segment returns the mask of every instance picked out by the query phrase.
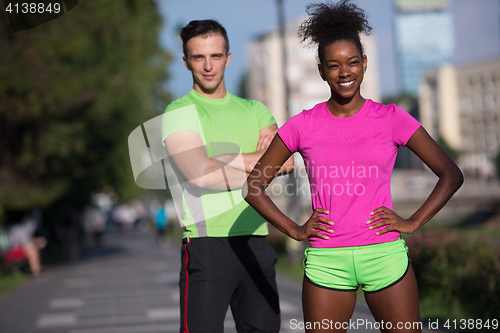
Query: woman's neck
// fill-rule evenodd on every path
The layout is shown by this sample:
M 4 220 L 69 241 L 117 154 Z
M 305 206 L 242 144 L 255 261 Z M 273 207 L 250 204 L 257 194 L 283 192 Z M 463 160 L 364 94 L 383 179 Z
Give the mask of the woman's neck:
M 340 118 L 344 118 L 352 116 L 355 114 L 363 107 L 365 100 L 360 94 L 357 94 L 351 98 L 347 99 L 341 98 L 338 96 L 333 96 L 333 94 L 326 104 L 329 111 L 331 113 L 335 116 Z

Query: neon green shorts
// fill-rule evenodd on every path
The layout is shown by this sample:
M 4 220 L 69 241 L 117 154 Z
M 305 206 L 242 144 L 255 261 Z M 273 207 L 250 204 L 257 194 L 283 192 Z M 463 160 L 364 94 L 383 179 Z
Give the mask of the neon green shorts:
M 396 241 L 363 246 L 332 248 L 320 248 L 308 247 L 305 251 L 304 266 L 306 279 L 312 284 L 322 288 L 344 291 L 354 291 L 360 286 L 366 292 L 377 292 L 396 284 L 404 277 L 409 267 L 408 249 L 403 239 L 399 237 Z

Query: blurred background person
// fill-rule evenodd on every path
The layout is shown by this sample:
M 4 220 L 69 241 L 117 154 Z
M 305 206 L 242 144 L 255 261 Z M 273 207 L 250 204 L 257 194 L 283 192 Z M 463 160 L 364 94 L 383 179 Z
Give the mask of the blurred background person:
M 119 226 L 121 230 L 128 231 L 132 230 L 137 217 L 137 215 L 132 205 L 128 204 L 121 204 L 116 206 L 112 213 L 113 221 Z
M 143 201 L 139 199 L 133 199 L 131 203 L 131 205 L 133 208 L 135 212 L 136 216 L 134 223 L 134 229 L 135 229 L 141 232 L 148 232 L 150 228 L 149 226 L 148 215 L 146 207 Z
M 46 247 L 47 241 L 44 237 L 40 237 L 35 235 L 37 228 L 37 222 L 32 216 L 26 216 L 21 222 L 13 225 L 8 229 L 7 233 L 9 237 L 7 251 L 2 255 L 2 259 L 6 262 L 26 259 L 29 265 L 31 271 L 34 276 L 40 275 L 42 268 L 40 256 L 40 250 Z
M 163 246 L 168 245 L 168 238 L 166 235 L 166 230 L 169 225 L 169 217 L 168 212 L 164 205 L 163 205 L 158 201 L 156 200 L 151 203 L 152 208 L 151 209 L 154 224 L 156 231 L 156 241 L 159 246 Z
M 107 214 L 98 208 L 93 206 L 88 206 L 84 213 L 84 225 L 88 233 L 92 239 L 93 245 L 100 247 L 103 243 L 103 239 L 106 228 Z

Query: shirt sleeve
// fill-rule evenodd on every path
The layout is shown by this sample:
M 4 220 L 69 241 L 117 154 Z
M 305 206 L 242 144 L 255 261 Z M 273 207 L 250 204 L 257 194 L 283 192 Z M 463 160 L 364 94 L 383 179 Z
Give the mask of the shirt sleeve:
M 195 104 L 190 104 L 192 105 L 178 107 L 178 106 L 171 104 L 167 108 L 163 115 L 161 125 L 162 138 L 163 146 L 166 138 L 172 134 L 181 131 L 194 131 L 199 133 L 203 141 L 204 137 L 202 129 L 201 124 Z
M 404 110 L 394 105 L 393 106 L 392 119 L 393 135 L 393 139 L 395 143 L 399 146 L 405 146 L 411 137 L 415 132 L 421 125 L 414 117 Z
M 276 124 L 276 122 L 273 116 L 269 110 L 263 103 L 256 101 L 254 101 L 254 105 L 256 113 L 258 124 L 259 130 L 260 130 L 268 126 Z
M 278 129 L 278 134 L 281 139 L 285 145 L 289 150 L 289 151 L 293 153 L 298 151 L 300 143 L 300 130 L 303 124 L 303 113 L 301 112 L 288 120 L 282 127 Z

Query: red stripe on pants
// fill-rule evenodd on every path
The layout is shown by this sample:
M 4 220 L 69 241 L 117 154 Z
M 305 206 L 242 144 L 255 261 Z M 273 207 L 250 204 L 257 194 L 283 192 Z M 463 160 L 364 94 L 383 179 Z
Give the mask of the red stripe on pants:
M 184 247 L 185 259 L 184 265 L 185 273 L 185 280 L 186 278 L 185 285 L 184 306 L 184 327 L 185 327 L 184 331 L 185 333 L 189 333 L 187 321 L 187 311 L 188 291 L 188 283 L 189 279 L 187 266 L 189 258 L 187 247 L 190 244 L 191 240 L 190 238 L 188 242 Z

